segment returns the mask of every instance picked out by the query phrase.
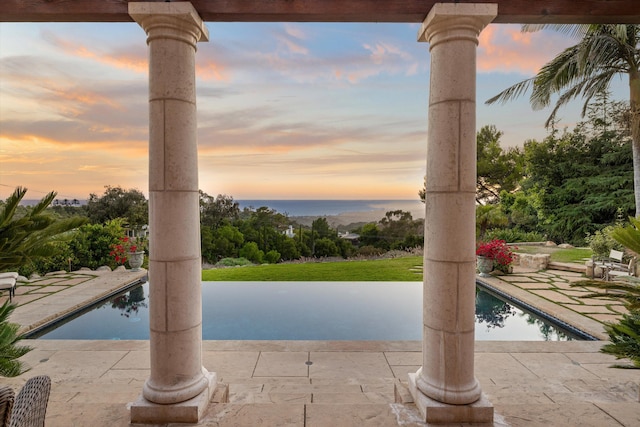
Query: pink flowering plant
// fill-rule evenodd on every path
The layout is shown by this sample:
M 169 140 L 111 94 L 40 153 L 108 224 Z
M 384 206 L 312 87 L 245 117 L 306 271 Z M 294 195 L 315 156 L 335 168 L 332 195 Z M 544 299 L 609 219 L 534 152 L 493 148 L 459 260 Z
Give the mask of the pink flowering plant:
M 137 252 L 144 251 L 146 246 L 146 242 L 141 238 L 133 238 L 126 236 L 119 238 L 119 243 L 111 245 L 111 249 L 110 254 L 118 265 L 123 265 L 127 262 L 129 254 Z
M 477 242 L 476 255 L 486 257 L 493 260 L 494 268 L 505 273 L 509 272 L 509 268 L 515 259 L 514 253 L 504 240 L 496 239 L 489 242 Z

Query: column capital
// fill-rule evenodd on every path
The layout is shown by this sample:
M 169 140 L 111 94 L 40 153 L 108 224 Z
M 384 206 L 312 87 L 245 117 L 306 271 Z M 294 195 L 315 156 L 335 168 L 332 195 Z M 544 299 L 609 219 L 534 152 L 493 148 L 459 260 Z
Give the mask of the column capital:
M 436 3 L 430 11 L 420 28 L 418 34 L 418 42 L 429 42 L 431 46 L 444 41 L 467 39 L 477 44 L 477 37 L 481 30 L 492 21 L 497 16 L 498 8 L 498 4 L 454 3 Z
M 197 42 L 210 40 L 208 30 L 197 11 L 190 2 L 129 2 L 128 7 L 129 15 L 144 29 L 148 36 L 147 43 L 156 38 L 174 38 L 188 43 L 194 46 Z

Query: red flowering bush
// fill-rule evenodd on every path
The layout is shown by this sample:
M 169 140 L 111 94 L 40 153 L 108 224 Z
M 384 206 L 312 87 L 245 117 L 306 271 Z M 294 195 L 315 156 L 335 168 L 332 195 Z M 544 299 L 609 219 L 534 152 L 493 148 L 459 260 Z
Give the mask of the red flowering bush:
M 486 257 L 492 259 L 494 263 L 494 268 L 503 272 L 508 272 L 510 265 L 514 262 L 515 257 L 511 249 L 504 240 L 495 239 L 489 242 L 477 242 L 476 255 Z
M 120 238 L 118 244 L 111 245 L 110 257 L 111 255 L 117 264 L 123 265 L 127 262 L 129 253 L 133 253 L 141 251 L 144 251 L 145 247 L 144 242 L 138 239 L 125 236 Z

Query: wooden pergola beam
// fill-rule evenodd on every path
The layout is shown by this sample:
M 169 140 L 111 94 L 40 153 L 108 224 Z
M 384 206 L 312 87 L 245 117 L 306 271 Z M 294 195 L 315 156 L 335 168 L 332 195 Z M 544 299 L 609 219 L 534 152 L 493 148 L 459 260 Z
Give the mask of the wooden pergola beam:
M 235 22 L 390 22 L 421 23 L 435 3 L 498 3 L 497 23 L 640 23 L 640 0 L 355 0 L 190 0 L 204 21 Z M 127 5 L 131 0 L 0 0 L 0 22 L 132 22 Z

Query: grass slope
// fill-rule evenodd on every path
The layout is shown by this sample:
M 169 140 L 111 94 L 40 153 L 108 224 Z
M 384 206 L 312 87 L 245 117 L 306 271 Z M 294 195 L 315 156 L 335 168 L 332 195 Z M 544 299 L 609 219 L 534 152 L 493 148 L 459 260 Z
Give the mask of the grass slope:
M 422 257 L 415 256 L 391 259 L 318 263 L 282 264 L 272 264 L 255 266 L 239 267 L 204 270 L 202 274 L 203 281 L 422 281 Z

